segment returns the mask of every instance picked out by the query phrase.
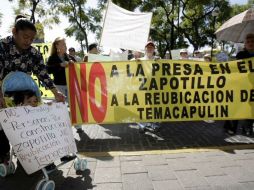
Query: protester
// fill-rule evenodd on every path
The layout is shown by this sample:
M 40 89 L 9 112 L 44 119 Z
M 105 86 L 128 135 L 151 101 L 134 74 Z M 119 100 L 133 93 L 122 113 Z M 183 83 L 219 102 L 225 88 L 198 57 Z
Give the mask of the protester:
M 254 57 L 254 34 L 252 33 L 246 35 L 244 43 L 244 50 L 237 53 L 239 54 L 236 55 L 236 59 L 244 59 Z M 237 131 L 238 124 L 238 120 L 228 120 L 224 123 L 224 127 L 227 133 L 231 135 L 235 134 Z M 242 130 L 243 134 L 249 135 L 253 134 L 253 124 L 254 120 L 250 119 L 248 120 L 244 120 Z
M 34 107 L 38 106 L 39 102 L 39 98 L 37 97 L 35 92 L 31 90 L 26 90 L 22 91 L 18 91 L 14 93 L 13 97 L 13 101 L 16 106 L 30 106 Z
M 188 53 L 187 49 L 181 49 L 180 52 L 180 59 L 185 60 L 189 59 Z
M 211 62 L 212 60 L 211 54 L 205 54 L 203 58 L 205 62 Z M 212 120 L 203 120 L 207 123 L 213 123 L 216 121 Z
M 67 98 L 68 100 L 68 92 L 66 80 L 65 67 L 68 67 L 69 64 L 73 64 L 76 61 L 74 57 L 66 53 L 67 49 L 65 39 L 60 37 L 59 37 L 55 39 L 52 45 L 50 56 L 49 56 L 47 64 L 48 72 L 54 76 L 54 82 L 55 84 L 58 88 Z M 79 133 L 81 129 L 81 126 L 75 126 Z
M 56 101 L 64 101 L 64 95 L 58 91 L 55 85 L 49 76 L 45 67 L 42 55 L 38 52 L 36 48 L 32 47 L 31 45 L 35 37 L 37 32 L 34 24 L 30 21 L 23 15 L 18 15 L 15 19 L 15 23 L 12 31 L 12 35 L 2 39 L 0 39 L 0 90 L 1 88 L 2 81 L 6 75 L 13 71 L 20 71 L 28 74 L 32 74 L 32 73 L 38 77 L 39 81 L 43 83 L 46 87 L 46 88 L 51 90 L 55 97 Z M 0 163 L 8 156 L 10 149 L 9 144 L 3 148 L 5 142 L 8 142 L 8 140 L 3 131 L 4 130 L 0 130 Z M 0 92 L 0 109 L 5 107 L 4 97 L 1 91 Z
M 204 57 L 203 57 L 205 62 L 211 62 L 212 60 L 212 58 L 210 54 L 205 54 Z
M 83 61 L 86 62 L 88 62 L 88 55 L 91 54 L 98 54 L 99 52 L 97 45 L 98 46 L 96 43 L 93 43 L 89 45 L 88 48 L 88 54 L 85 56 L 84 57 Z
M 48 73 L 53 74 L 54 78 L 54 82 L 58 89 L 66 96 L 68 96 L 67 88 L 65 71 L 65 67 L 68 67 L 68 65 L 74 63 L 75 60 L 74 57 L 70 56 L 66 53 L 67 48 L 66 46 L 65 39 L 60 37 L 57 37 L 52 44 L 51 52 L 47 63 Z
M 160 58 L 156 56 L 155 55 L 155 45 L 152 41 L 148 41 L 145 47 L 145 56 L 139 59 L 136 60 L 156 60 Z M 160 128 L 160 123 L 138 123 L 138 124 L 140 131 L 140 132 L 144 132 L 145 130 L 150 128 L 154 130 L 154 131 L 158 131 Z
M 142 60 L 152 60 L 159 59 L 159 57 L 155 56 L 155 45 L 152 41 L 148 41 L 145 47 L 145 56 L 139 59 Z
M 71 56 L 66 53 L 67 49 L 65 39 L 60 37 L 57 37 L 52 44 L 50 56 L 49 56 L 47 64 L 48 72 L 54 76 L 54 82 L 58 89 L 67 97 L 68 97 L 68 92 L 66 80 L 65 69 L 69 64 L 73 64 L 76 60 Z M 61 161 L 66 161 L 74 159 L 77 156 L 66 156 L 62 158 L 61 157 Z M 48 166 L 48 170 L 54 169 L 55 165 L 51 164 L 53 165 Z M 78 129 L 82 127 L 80 126 L 79 126 L 75 129 L 80 130 Z
M 195 50 L 194 53 L 193 59 L 194 57 L 194 59 L 198 59 L 202 58 L 202 54 L 199 50 Z
M 68 49 L 69 53 L 70 56 L 74 57 L 74 58 L 77 62 L 81 62 L 83 60 L 78 56 L 76 54 L 75 48 L 72 47 Z

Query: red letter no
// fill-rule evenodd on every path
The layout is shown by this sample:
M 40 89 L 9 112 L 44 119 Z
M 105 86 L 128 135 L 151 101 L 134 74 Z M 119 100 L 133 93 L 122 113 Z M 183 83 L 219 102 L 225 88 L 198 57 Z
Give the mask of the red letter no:
M 107 107 L 107 88 L 105 71 L 100 63 L 94 63 L 91 68 L 89 78 L 89 87 L 88 85 L 89 93 L 89 101 L 92 115 L 93 115 L 95 121 L 99 123 L 103 121 L 106 115 Z M 101 88 L 100 90 L 101 94 L 101 100 L 100 105 L 98 105 L 96 104 L 95 93 L 97 89 L 95 89 L 95 82 L 97 78 L 99 79 Z

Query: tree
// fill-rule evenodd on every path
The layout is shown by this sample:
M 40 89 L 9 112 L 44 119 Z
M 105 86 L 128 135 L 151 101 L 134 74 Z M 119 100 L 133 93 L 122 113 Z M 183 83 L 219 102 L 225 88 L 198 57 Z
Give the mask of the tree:
M 51 0 L 19 0 L 17 8 L 13 8 L 16 15 L 21 14 L 26 15 L 35 26 L 37 30 L 37 34 L 35 38 L 35 42 L 44 42 L 44 28 L 45 26 L 51 28 L 52 24 L 59 24 L 60 22 L 59 17 L 56 11 L 52 9 L 49 8 L 47 4 Z M 8 1 L 13 2 L 13 0 Z M 40 22 L 38 18 L 40 18 Z
M 39 19 L 38 19 L 39 17 L 42 21 L 42 23 L 44 26 L 51 27 L 52 24 L 59 24 L 59 18 L 58 14 L 55 9 L 51 9 L 48 7 L 48 3 L 52 1 L 48 0 L 18 0 L 18 4 L 17 8 L 14 8 L 14 11 L 16 15 L 19 14 L 23 14 L 28 15 L 31 22 L 35 24 Z M 13 0 L 8 0 L 11 2 L 13 2 Z M 37 16 L 37 20 L 36 18 Z
M 141 5 L 143 1 L 141 0 L 113 0 L 112 2 L 117 5 L 127 10 L 132 11 L 133 11 Z M 104 8 L 106 4 L 109 1 L 107 0 L 98 0 L 98 4 L 100 8 Z
M 83 41 L 85 41 L 85 47 L 88 48 L 88 32 L 99 33 L 101 29 L 100 25 L 99 24 L 102 18 L 101 13 L 99 9 L 87 8 L 86 5 L 86 0 L 54 0 L 49 3 L 53 7 L 57 7 L 57 8 L 63 15 L 67 17 L 70 23 L 70 26 L 65 29 L 67 36 L 73 36 L 80 42 L 81 46 L 82 52 L 84 52 L 84 48 Z
M 222 22 L 221 22 L 219 26 L 221 25 L 229 19 L 234 16 L 241 13 L 242 12 L 243 12 L 248 9 L 252 7 L 254 3 L 254 0 L 248 0 L 248 3 L 243 5 L 235 4 L 231 6 L 231 10 L 229 16 L 230 17 L 228 17 L 221 21 L 224 21 Z M 227 51 L 229 55 L 233 55 L 231 54 L 235 53 L 236 49 L 235 48 L 235 44 L 233 43 L 228 42 L 224 41 L 220 42 L 220 44 L 222 48 L 222 50 Z
M 179 20 L 180 12 L 180 2 L 177 0 L 159 0 L 155 1 L 151 0 L 148 0 L 143 2 L 141 6 L 141 10 L 144 11 L 149 11 L 153 12 L 153 15 L 151 31 L 150 33 L 152 38 L 156 43 L 161 57 L 164 57 L 166 52 L 177 48 L 187 47 L 188 46 L 183 36 L 180 32 L 179 28 L 180 18 Z
M 177 16 L 177 6 L 173 6 L 176 4 L 174 4 L 175 0 L 146 0 L 148 1 L 132 0 L 127 1 L 125 0 L 113 0 L 113 3 L 117 4 L 117 5 L 130 11 L 139 10 L 143 11 L 144 12 L 153 12 L 152 24 L 151 25 L 150 36 L 155 43 L 157 44 L 157 48 L 161 57 L 165 57 L 164 56 L 167 50 L 172 49 L 173 49 L 175 45 L 176 37 L 175 39 L 174 27 L 172 27 Z M 99 2 L 100 6 L 104 7 L 106 2 L 105 0 L 100 0 Z M 180 40 L 180 44 L 184 41 Z
M 230 9 L 228 1 L 222 0 L 204 0 L 200 1 L 190 0 L 180 0 L 182 5 L 181 11 L 183 16 L 181 18 L 182 20 L 179 29 L 184 36 L 194 48 L 196 50 L 206 45 L 210 44 L 212 38 L 215 38 L 214 34 L 216 30 L 216 26 L 221 23 L 224 19 L 228 19 L 230 16 Z M 217 8 L 220 10 L 224 10 L 216 17 L 212 16 L 213 11 Z

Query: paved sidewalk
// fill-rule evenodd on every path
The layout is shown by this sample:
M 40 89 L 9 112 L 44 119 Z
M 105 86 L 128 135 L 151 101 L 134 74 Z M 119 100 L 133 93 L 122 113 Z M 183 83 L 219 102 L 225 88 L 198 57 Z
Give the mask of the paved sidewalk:
M 81 157 L 86 157 L 88 161 L 88 169 L 83 172 L 76 172 L 73 167 L 73 162 L 69 162 L 50 175 L 50 179 L 54 180 L 56 184 L 56 190 L 82 190 L 86 189 L 105 190 L 147 190 L 151 189 L 158 190 L 178 189 L 189 190 L 195 189 L 200 190 L 221 189 L 225 190 L 244 189 L 250 190 L 254 189 L 254 143 L 254 138 L 241 135 L 241 129 L 239 129 L 238 134 L 234 136 L 229 136 L 224 133 L 222 127 L 224 122 L 218 122 L 211 124 L 203 122 L 174 122 L 170 123 L 163 123 L 161 131 L 156 134 L 153 133 L 139 134 L 137 124 L 99 125 L 83 125 L 83 133 L 76 133 L 75 128 L 73 131 Z M 29 176 L 25 174 L 22 168 L 18 168 L 15 174 L 4 179 L 0 177 L 0 190 L 28 190 L 33 189 L 42 177 L 41 171 Z

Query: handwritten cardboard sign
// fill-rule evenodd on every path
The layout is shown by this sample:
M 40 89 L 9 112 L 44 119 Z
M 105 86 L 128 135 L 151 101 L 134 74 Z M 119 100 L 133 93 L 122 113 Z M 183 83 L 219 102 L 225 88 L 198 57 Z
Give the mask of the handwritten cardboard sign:
M 0 122 L 6 135 L 10 142 L 21 164 L 27 173 L 30 174 L 35 172 L 62 157 L 71 153 L 76 153 L 77 150 L 71 127 L 69 115 L 66 105 L 61 103 L 56 103 L 49 105 L 46 104 L 36 107 L 25 106 L 8 108 L 0 110 Z

